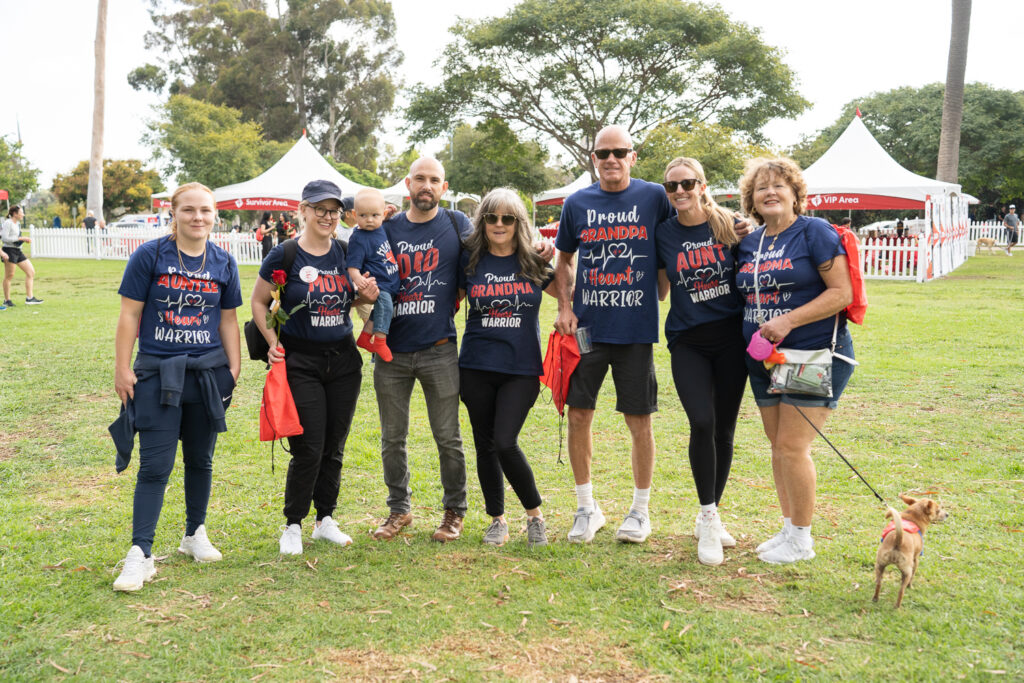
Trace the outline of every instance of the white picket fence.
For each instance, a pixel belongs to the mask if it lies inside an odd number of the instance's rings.
[[[138,228],[115,228],[88,232],[83,228],[63,229],[41,228],[30,228],[29,233],[32,240],[31,253],[33,257],[66,258],[88,258],[118,260],[127,260],[143,242],[168,234],[162,229],[142,226]],[[212,233],[211,238],[213,242],[233,255],[239,265],[257,265],[261,263],[262,248],[252,233]]]
[[[922,246],[919,239],[915,238],[878,238],[864,240],[858,247],[861,269],[865,279],[919,280],[919,267]]]
[[[997,246],[1007,246],[1006,231],[1001,221],[993,220],[982,222],[971,222],[969,226],[969,231],[968,236],[970,241],[976,241],[980,238],[989,238],[994,239]],[[1020,232],[1018,227],[1018,236]]]

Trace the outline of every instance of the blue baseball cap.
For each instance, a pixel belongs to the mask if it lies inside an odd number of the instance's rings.
[[[353,210],[354,206],[354,197],[351,196],[347,196],[341,199],[342,207],[342,211],[347,212]]]
[[[315,180],[308,183],[304,188],[302,194],[302,200],[312,204],[328,199],[336,199],[340,204],[342,200],[340,188],[332,182],[327,180]]]

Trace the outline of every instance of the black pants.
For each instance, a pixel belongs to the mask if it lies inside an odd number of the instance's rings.
[[[520,375],[460,368],[460,395],[470,417],[477,457],[477,470],[488,516],[496,517],[504,514],[504,475],[508,480],[524,508],[529,510],[540,506],[542,501],[532,471],[523,452],[518,445],[518,435],[539,393],[539,377]]]
[[[175,463],[178,441],[181,440],[184,465],[184,493],[186,512],[186,535],[192,535],[205,521],[212,483],[212,463],[217,436],[210,422],[195,373],[186,372],[180,407],[160,406],[160,378],[158,372],[141,379],[135,386],[136,422],[139,429],[139,466],[134,494],[132,544],[140,547],[146,556],[150,555],[168,481]],[[226,395],[225,408],[230,404],[233,381],[227,366],[215,370],[222,397]]]
[[[349,339],[330,350],[310,353],[297,350],[285,341],[288,381],[303,430],[303,435],[288,438],[291,455],[286,481],[284,513],[288,524],[299,524],[308,515],[311,501],[315,508],[317,521],[334,513],[337,502],[345,446],[361,387],[361,359],[353,341]]]
[[[704,505],[720,502],[728,477],[733,455],[733,443],[735,428],[746,382],[745,346],[739,317],[698,326],[683,333],[670,348],[674,383],[690,424],[689,459],[700,503]]]

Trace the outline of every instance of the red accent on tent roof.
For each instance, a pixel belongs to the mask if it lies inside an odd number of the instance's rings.
[[[924,208],[924,202],[911,199],[881,195],[861,194],[825,194],[807,195],[807,209],[812,211],[829,210],[870,210],[909,209],[920,210]]]

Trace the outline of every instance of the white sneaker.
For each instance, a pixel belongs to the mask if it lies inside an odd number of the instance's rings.
[[[775,564],[788,564],[803,560],[809,560],[815,558],[815,553],[813,549],[813,541],[805,547],[799,544],[797,540],[791,536],[787,536],[786,540],[782,543],[764,552],[759,554],[759,558],[766,563]]]
[[[568,541],[575,543],[586,543],[592,541],[597,531],[604,526],[606,521],[604,516],[599,507],[595,504],[593,510],[589,511],[583,508],[579,508],[575,514],[572,528],[568,535]]]
[[[314,527],[312,534],[312,540],[323,539],[343,547],[352,544],[352,538],[340,530],[337,523],[330,516],[326,516],[321,520],[319,525]],[[284,553],[283,546],[284,541],[282,536],[282,553]]]
[[[303,550],[302,546],[301,527],[298,523],[285,526],[282,526],[282,534],[280,540],[280,553],[284,555],[301,555]]]
[[[121,573],[113,585],[114,590],[130,592],[140,590],[145,583],[152,580],[156,572],[152,555],[147,559],[139,546],[133,545],[126,555]]]
[[[651,526],[648,516],[635,510],[631,509],[625,518],[622,524],[617,531],[615,537],[619,542],[642,543],[647,539],[651,532]]]
[[[766,552],[780,545],[786,541],[788,537],[787,529],[784,527],[772,537],[766,541],[757,546],[756,551],[759,554]]]
[[[192,536],[184,536],[178,549],[178,552],[191,556],[198,562],[213,562],[222,560],[222,554],[212,544],[209,540],[206,532],[205,525],[200,525]]]
[[[716,517],[721,544],[722,546],[731,548],[736,546],[736,539],[725,529],[720,517]],[[699,541],[701,536],[701,514],[699,510],[695,521],[694,538]]]
[[[700,524],[700,530],[697,550],[699,562],[705,565],[716,566],[722,564],[724,560],[723,545],[720,528],[720,524],[716,525],[714,520]]]

